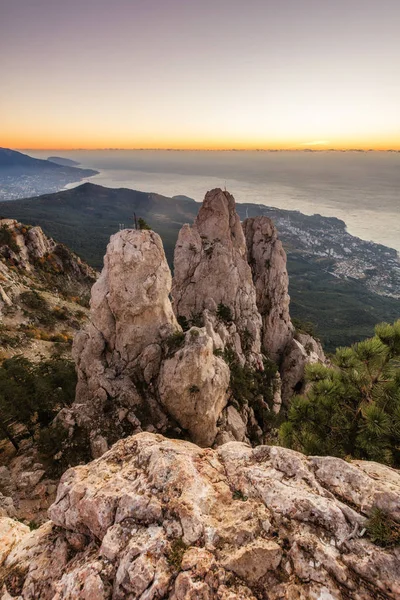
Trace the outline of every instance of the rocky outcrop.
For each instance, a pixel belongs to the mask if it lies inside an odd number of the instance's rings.
[[[91,324],[77,335],[74,342],[74,352],[78,374],[78,384],[73,416],[78,425],[89,431],[93,456],[100,456],[107,448],[107,443],[133,432],[145,430],[156,431],[179,437],[189,437],[202,445],[212,445],[217,432],[216,425],[220,413],[227,401],[227,391],[229,384],[229,370],[224,361],[213,354],[213,343],[205,328],[192,328],[185,337],[175,318],[169,298],[171,278],[160,237],[151,230],[125,230],[113,236],[108,247],[102,274],[92,289],[91,308]]]
[[[213,341],[204,328],[200,329],[193,327],[186,333],[184,346],[170,358],[165,360],[162,364],[159,381],[159,392],[161,403],[172,416],[188,431],[193,442],[203,446],[212,446],[218,431],[217,422],[227,402],[230,374],[229,368],[223,359],[214,355]]]
[[[17,517],[25,522],[37,524],[41,524],[47,520],[47,510],[54,501],[58,480],[51,478],[46,471],[49,467],[48,461],[44,461],[35,444],[30,440],[22,440],[19,447],[19,451],[7,461],[7,465],[0,466],[0,515],[7,515],[11,517]]]
[[[47,272],[47,279],[52,279],[53,286],[60,287],[60,273],[64,279],[63,285],[66,290],[70,286],[73,292],[77,294],[77,287],[81,283],[86,293],[88,283],[93,284],[96,278],[96,272],[65,246],[56,242],[52,239],[47,237],[39,226],[26,226],[12,219],[0,219],[0,257],[4,268],[12,266],[16,267],[27,274],[32,274],[39,278],[44,274],[40,271]]]
[[[58,489],[57,498],[49,512],[51,521],[31,533],[25,526],[6,518],[0,520],[0,582],[3,600],[66,599],[115,600],[126,598],[149,600],[160,598],[183,600],[191,598],[237,600],[262,598],[277,599],[356,600],[397,599],[400,594],[400,556],[397,548],[381,548],[372,543],[366,528],[367,518],[377,506],[395,523],[400,521],[400,475],[396,470],[375,463],[347,462],[335,458],[308,457],[284,448],[263,446],[253,449],[243,443],[231,442],[216,450],[202,449],[188,442],[166,439],[158,435],[143,433],[119,442],[101,458],[88,465],[71,469],[64,474]]]
[[[185,225],[180,232],[175,251],[175,270],[171,289],[171,277],[159,235],[149,230],[124,230],[112,236],[106,255],[102,274],[92,289],[90,325],[76,336],[73,348],[79,376],[74,410],[59,417],[68,427],[73,423],[88,432],[93,456],[99,456],[117,439],[141,431],[155,432],[191,440],[202,446],[211,446],[232,440],[262,443],[265,439],[269,412],[279,412],[281,401],[280,390],[294,390],[302,378],[309,354],[304,350],[305,361],[293,368],[290,357],[286,362],[290,375],[281,372],[283,383],[266,356],[280,364],[294,338],[288,310],[289,302],[285,254],[270,220],[262,217],[247,220],[242,227],[235,209],[235,200],[228,192],[216,189],[207,194],[193,226]]]
[[[40,356],[47,357],[51,354],[51,341],[68,341],[86,319],[86,310],[83,306],[92,286],[96,279],[96,272],[66,247],[47,237],[40,227],[26,226],[11,219],[0,219],[0,316],[2,327],[2,357],[8,357],[21,351],[30,359],[37,360]],[[69,352],[70,346],[64,349]]]
[[[294,329],[290,319],[289,308],[290,299],[288,292],[289,281],[286,266],[286,254],[278,237],[277,231],[273,223],[269,218],[261,216],[247,219],[243,222],[243,228],[246,241],[248,262],[251,267],[256,296],[257,307],[262,318],[262,349],[272,360],[279,363],[287,346],[293,338]]]
[[[168,425],[168,418],[157,401],[154,380],[158,377],[163,353],[162,347],[167,338],[180,329],[177,323],[168,297],[171,285],[171,276],[159,236],[151,231],[126,230],[113,235],[108,246],[101,275],[92,289],[91,300],[91,322],[74,340],[73,354],[77,365],[78,381],[74,414],[79,425],[90,431],[93,455],[100,455],[107,447],[105,436],[110,440],[126,435],[126,430],[135,431],[147,426],[166,432]]]
[[[281,395],[282,403],[287,406],[292,396],[296,393],[304,393],[306,386],[304,375],[306,364],[326,363],[326,359],[320,342],[316,340],[309,334],[296,332],[295,336],[291,340],[286,347],[282,359],[281,367],[282,379],[282,390]]]
[[[242,363],[246,362],[257,367],[262,366],[260,333],[261,329],[261,318],[256,305],[256,296],[250,267],[247,261],[245,240],[239,217],[236,212],[234,198],[226,191],[216,189],[207,193],[193,226],[185,225],[180,231],[175,249],[172,294],[174,310],[177,316],[190,322],[197,317],[211,321],[214,329],[218,333],[225,345],[231,345]]]

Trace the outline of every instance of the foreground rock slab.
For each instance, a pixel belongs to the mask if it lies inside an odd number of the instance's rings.
[[[363,531],[366,518],[375,505],[383,509],[395,520],[400,520],[400,474],[385,466],[361,462],[348,463],[339,459],[304,456],[294,451],[278,447],[260,446],[254,449],[243,443],[231,442],[216,450],[200,448],[189,442],[166,439],[159,434],[141,433],[118,442],[100,458],[89,464],[68,470],[60,482],[56,500],[49,512],[51,520],[33,532],[6,517],[0,521],[0,547],[5,548],[0,561],[0,600],[20,599],[61,600],[80,598],[87,600],[154,599],[188,600],[193,599],[240,600],[244,599],[349,600],[395,599],[400,597],[400,552],[397,548],[383,549],[373,544]]]

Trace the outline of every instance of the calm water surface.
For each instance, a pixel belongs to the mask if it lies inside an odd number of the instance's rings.
[[[89,179],[94,183],[109,187],[122,187],[158,193],[168,196],[183,194],[201,202],[206,191],[215,187],[226,187],[235,197],[238,202],[250,202],[299,211],[308,214],[318,213],[325,216],[335,216],[345,221],[351,234],[395,248],[400,251],[400,153],[361,152],[265,152],[129,151],[108,150],[94,151],[52,151],[26,151],[30,155],[40,158],[55,155],[77,160],[83,167],[98,169],[100,174]]]

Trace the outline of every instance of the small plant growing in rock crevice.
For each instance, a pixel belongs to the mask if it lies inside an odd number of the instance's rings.
[[[185,335],[184,333],[180,331],[176,331],[166,339],[166,344],[169,352],[172,353],[176,352],[177,350],[183,346],[185,339]]]
[[[203,316],[201,312],[195,313],[191,312],[191,316],[189,321],[191,326],[199,327],[200,328],[204,326],[204,320]]]
[[[233,501],[234,500],[246,501],[248,500],[248,496],[245,495],[241,490],[237,489],[235,489],[232,494]]]
[[[374,507],[369,518],[366,523],[366,527],[367,533],[373,543],[382,547],[391,547],[400,545],[400,524],[396,523],[385,511],[377,507]]]
[[[241,335],[241,339],[243,351],[246,355],[250,352],[252,344],[254,340],[252,333],[246,328],[242,333]]]
[[[192,313],[189,319],[183,315],[178,315],[177,320],[184,332],[188,331],[192,327],[196,327],[200,328],[204,326],[204,319],[202,313],[198,312],[199,313]]]
[[[196,385],[192,385],[191,387],[190,385],[189,391],[191,394],[195,394],[200,392],[200,388]]]
[[[178,538],[171,542],[170,549],[167,555],[167,560],[169,564],[175,571],[180,571],[183,557],[187,549],[187,545],[183,542],[182,538]]]
[[[217,312],[216,313],[218,318],[226,323],[231,323],[233,320],[233,315],[232,311],[230,307],[222,303],[219,303],[217,308]]]
[[[7,224],[0,227],[0,246],[7,246],[15,253],[19,253],[20,248],[19,247],[12,232],[11,232]]]
[[[151,228],[148,224],[144,219],[140,217],[138,220],[138,228],[141,230],[151,230]]]
[[[190,328],[190,324],[187,318],[183,315],[179,315],[177,318],[178,323],[181,327],[184,332],[188,331]]]

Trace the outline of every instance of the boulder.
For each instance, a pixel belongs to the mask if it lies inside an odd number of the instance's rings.
[[[173,416],[183,428],[188,431],[193,442],[201,446],[211,446],[217,434],[217,422],[223,409],[227,403],[230,373],[229,368],[223,359],[214,355],[212,338],[207,334],[206,330],[193,327],[186,333],[184,346],[175,353],[173,357],[163,361],[159,379],[159,393],[161,402],[169,414]]]

